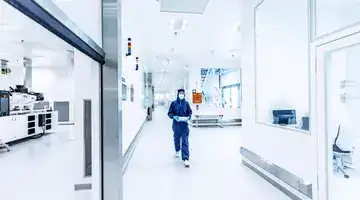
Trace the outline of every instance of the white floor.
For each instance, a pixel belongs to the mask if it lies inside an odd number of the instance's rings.
[[[250,200],[289,200],[286,196],[253,172],[242,165],[239,152],[241,127],[225,128],[192,129],[190,140],[192,166],[188,169],[184,168],[181,162],[173,158],[173,149],[171,123],[163,110],[154,114],[154,120],[144,126],[142,136],[125,175],[123,184],[124,192],[124,200],[178,200],[182,199],[193,200],[205,199],[210,200],[226,199],[231,200],[245,199]],[[44,200],[90,200],[90,192],[74,192],[74,184],[81,180],[81,168],[80,164],[82,160],[80,140],[76,136],[70,128],[62,127],[58,133],[45,136],[36,140],[32,140],[12,146],[12,152],[0,152],[0,199],[19,200],[29,199]],[[71,134],[75,135],[75,140],[68,139]]]
[[[182,199],[191,200],[197,200],[201,199],[214,200],[222,199],[231,200],[237,200],[241,199],[252,200],[288,200],[289,198],[250,170],[241,164],[241,157],[239,151],[240,145],[241,127],[223,128],[210,128],[192,129],[190,134],[191,160],[192,165],[190,169],[185,168],[180,161],[172,157],[174,153],[172,139],[171,121],[166,117],[166,113],[160,108],[158,112],[155,112],[153,121],[145,125],[143,129],[143,134],[137,146],[124,178],[124,200],[178,200]]]
[[[342,176],[337,174],[333,176],[332,182],[330,188],[331,195],[329,200],[358,200],[360,195],[359,187],[360,183],[360,177],[352,177],[352,176],[348,179],[346,179]]]
[[[69,135],[73,133],[70,127],[61,126],[59,132],[55,134],[46,135],[39,139],[31,140],[18,144],[12,146],[11,152],[0,150],[0,199],[17,200],[33,199],[40,200],[75,200],[79,199],[77,195],[83,195],[83,193],[74,193],[74,184],[80,180],[81,170],[81,166],[78,165],[81,160],[81,146],[78,139],[68,141]]]
[[[344,178],[343,174],[341,172],[335,171],[334,172],[332,177],[331,178],[330,186],[329,190],[331,194],[330,196],[331,196],[330,200],[344,200],[342,199],[351,200],[358,200],[360,195],[359,184],[360,186],[360,153],[358,148],[360,147],[359,139],[357,139],[357,147],[354,152],[352,156],[352,167],[354,167],[354,170],[346,170],[346,173],[351,177],[348,179]]]

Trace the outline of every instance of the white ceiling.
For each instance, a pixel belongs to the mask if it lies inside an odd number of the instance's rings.
[[[204,12],[209,0],[181,0],[183,1],[175,0],[161,0],[160,2],[159,0],[161,7],[161,11],[164,12],[169,12],[186,13],[201,14]]]
[[[51,59],[59,60],[59,55],[63,57],[66,54],[66,50],[72,50],[73,48],[65,42],[14,8],[5,2],[0,0],[0,58],[15,61],[24,57],[32,58]]]
[[[210,0],[202,14],[190,14],[165,12],[161,12],[161,2],[154,0],[122,0],[122,26],[124,46],[122,51],[126,51],[126,39],[131,36],[133,43],[133,52],[139,57],[146,68],[154,73],[155,84],[161,84],[162,71],[164,67],[165,60],[170,60],[169,72],[161,87],[157,85],[156,91],[168,91],[183,86],[182,80],[186,80],[186,74],[185,66],[188,65],[190,69],[212,67],[220,68],[239,67],[240,63],[240,32],[239,25],[241,21],[240,16],[240,0]],[[180,9],[175,2],[173,9],[167,4],[167,10],[183,10],[188,9],[190,13],[201,9],[201,6],[207,1],[201,0],[181,1],[182,5]],[[186,29],[178,31],[177,37],[175,31],[170,28],[170,20],[185,20],[187,23]],[[174,0],[165,0],[168,1],[176,1]],[[209,53],[212,49],[213,53]]]
[[[122,20],[123,52],[126,52],[127,37],[131,37],[133,41],[133,48],[134,56],[139,56],[142,67],[146,68],[154,74],[153,80],[158,84],[156,90],[166,92],[183,86],[183,81],[187,82],[187,71],[185,65],[188,69],[201,68],[221,67],[225,68],[240,67],[240,30],[239,25],[241,21],[240,16],[240,0],[205,0],[181,1],[186,4],[180,7],[170,7],[177,4],[167,4],[166,10],[186,10],[193,12],[205,7],[203,14],[188,14],[165,12],[161,12],[161,2],[157,0],[122,0]],[[57,52],[72,49],[69,45],[2,1],[1,0],[0,52],[2,56],[12,55],[16,57],[26,56],[30,57],[45,56],[49,52]],[[175,30],[170,28],[170,20],[185,20],[187,24],[185,30],[177,30],[178,34],[175,36]],[[163,72],[166,65],[166,60],[171,61],[165,76]],[[72,0],[67,2],[56,2],[66,4],[73,4],[80,0]],[[37,53],[31,51],[36,48]],[[26,42],[21,44],[22,39]],[[162,82],[161,77],[165,77]]]

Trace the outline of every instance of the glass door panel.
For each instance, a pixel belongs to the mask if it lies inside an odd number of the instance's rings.
[[[360,109],[360,34],[356,34],[330,43],[317,48],[318,71],[317,78],[317,98],[323,100],[317,101],[319,107],[317,111],[320,117],[324,119],[324,130],[318,129],[319,133],[319,162],[325,162],[326,175],[323,179],[320,177],[319,184],[325,184],[327,189],[322,192],[326,192],[327,200],[355,200],[359,199],[360,193],[359,187],[360,183],[360,148],[360,130],[359,122]],[[318,174],[322,173],[323,168],[319,168]],[[319,119],[319,127],[323,119]],[[324,140],[324,146],[320,145]],[[323,110],[320,108],[325,105]]]

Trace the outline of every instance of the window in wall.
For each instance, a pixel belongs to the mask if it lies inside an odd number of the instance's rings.
[[[315,0],[316,16],[315,15],[316,31],[316,35],[317,37],[340,30],[340,29],[356,24],[360,22],[360,1],[356,0]]]
[[[214,107],[218,107],[222,108],[229,107],[233,107],[231,101],[231,90],[230,86],[235,85],[240,83],[240,69],[236,68],[202,68],[201,71],[201,85],[203,96],[203,101],[209,108]],[[235,104],[238,105],[238,103]]]
[[[256,114],[257,122],[292,128],[302,129],[306,130],[303,125],[303,121],[309,121],[309,39],[308,16],[308,5],[307,1],[299,0],[266,0],[255,9],[255,38],[256,42],[255,46],[256,70]]]
[[[229,107],[230,107],[231,103],[231,92],[230,88],[226,87],[225,87],[222,89],[223,97],[224,104],[226,108]]]
[[[223,98],[225,106],[223,107],[228,108],[240,108],[241,103],[240,100],[240,84],[233,84],[235,85],[226,86],[222,88]]]
[[[233,86],[231,88],[231,99],[232,107],[235,108],[239,108],[239,86],[237,85]]]

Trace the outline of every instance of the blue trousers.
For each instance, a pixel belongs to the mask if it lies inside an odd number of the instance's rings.
[[[189,135],[189,131],[175,131],[174,134],[174,143],[176,152],[181,151],[182,160],[189,160],[189,139],[188,141]]]

